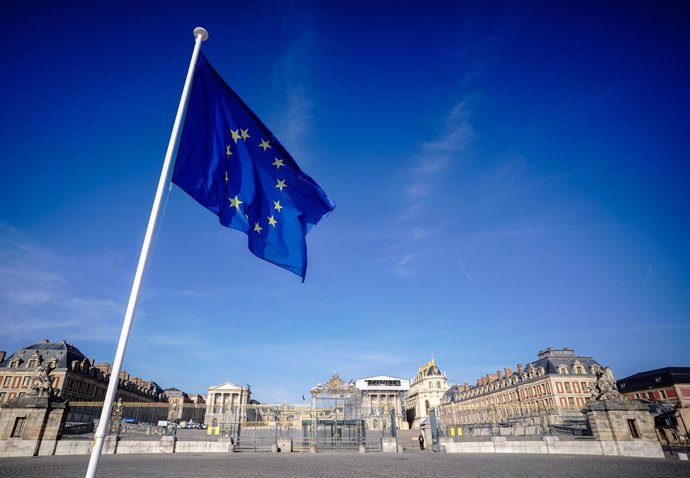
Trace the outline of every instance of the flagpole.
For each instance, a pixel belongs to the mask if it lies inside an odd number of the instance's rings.
[[[95,478],[108,427],[111,411],[118,387],[120,371],[124,356],[139,295],[142,279],[155,229],[157,224],[163,196],[167,184],[172,158],[179,140],[181,123],[186,110],[198,55],[201,47],[201,43],[208,38],[208,32],[202,27],[194,28],[195,44],[167,150],[151,212],[136,271],[111,372],[110,378],[98,426],[96,433],[88,467],[85,478]]]

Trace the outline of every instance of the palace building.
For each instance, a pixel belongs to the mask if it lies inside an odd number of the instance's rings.
[[[391,414],[395,417],[396,426],[401,429],[407,429],[408,427],[403,415],[404,407],[404,397],[410,389],[410,384],[409,380],[383,375],[356,379],[354,384],[361,394],[361,409],[366,420],[366,424],[369,429],[388,429],[391,425]]]
[[[669,418],[671,422],[665,423],[663,427],[658,427],[659,439],[663,442],[667,439],[671,442],[687,442],[690,423],[690,367],[668,367],[641,372],[616,381],[618,390],[629,399],[649,400],[658,404],[667,404],[671,406],[671,411],[658,418],[664,419]],[[668,434],[662,437],[663,429],[668,430]]]
[[[567,419],[574,412],[579,413],[591,396],[590,388],[594,385],[597,379],[595,372],[603,369],[593,358],[578,355],[570,348],[557,349],[548,348],[539,352],[535,361],[524,366],[518,363],[516,372],[509,368],[479,378],[475,386],[467,384],[455,386],[447,391],[438,410],[440,418],[447,425],[464,425],[517,420],[524,417],[548,413],[551,425]]]
[[[32,381],[36,368],[40,365],[46,367],[52,380],[52,386],[59,398],[74,401],[100,401],[104,399],[110,376],[110,364],[94,364],[94,360],[87,358],[79,349],[63,340],[56,342],[44,341],[19,349],[7,358],[5,352],[0,351],[0,403],[31,392]],[[131,376],[126,372],[121,371],[116,400],[120,399],[124,402],[165,402],[163,389],[154,382]]]
[[[230,382],[226,382],[222,384],[209,387],[208,390],[206,411],[204,423],[213,427],[240,423],[247,421],[247,406],[250,402],[251,389],[247,386],[242,386],[234,384]]]
[[[408,395],[405,400],[406,414],[406,419],[411,429],[419,428],[421,424],[429,415],[430,410],[435,409],[440,405],[442,397],[448,388],[448,383],[445,374],[441,372],[434,359],[420,367],[416,376],[412,379]]]

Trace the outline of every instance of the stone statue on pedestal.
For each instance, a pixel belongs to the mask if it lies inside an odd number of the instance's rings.
[[[614,399],[623,400],[624,398],[618,391],[613,373],[609,366],[604,369],[597,369],[594,374],[597,378],[596,382],[590,387],[592,400],[599,401]]]
[[[53,379],[50,374],[54,368],[49,364],[45,366],[41,357],[39,356],[38,364],[34,370],[31,385],[31,389],[32,395],[42,398],[52,398],[54,394],[53,384]]]

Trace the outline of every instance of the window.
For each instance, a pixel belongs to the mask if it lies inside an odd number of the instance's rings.
[[[581,382],[580,385],[581,385],[581,389],[583,393],[587,393],[589,391],[589,387],[587,383],[585,382]]]
[[[3,403],[5,401],[6,393],[7,392],[0,392],[0,403]]]
[[[634,419],[627,419],[627,421],[629,428],[631,434],[633,438],[640,438],[640,434],[636,424],[636,420]]]
[[[3,383],[3,386],[7,387],[10,386],[11,378],[11,376],[6,376]]]
[[[664,390],[660,390],[659,392],[662,399],[666,399],[668,398],[666,392]]]
[[[575,406],[575,402],[574,397],[568,397],[568,405],[572,408],[576,407]]]
[[[32,360],[29,360],[27,364],[27,368],[31,368],[31,369],[35,368],[35,360],[31,359]]]
[[[25,423],[26,419],[26,417],[18,417],[15,419],[15,423],[11,434],[11,437],[21,437]]]
[[[571,393],[572,391],[570,382],[564,382],[564,385],[566,393]]]
[[[22,387],[26,387],[28,386],[30,382],[30,378],[29,376],[25,376],[23,379],[22,383]]]

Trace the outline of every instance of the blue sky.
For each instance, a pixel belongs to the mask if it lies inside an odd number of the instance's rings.
[[[124,365],[132,373],[196,394],[225,381],[252,385],[254,399],[295,402],[335,370],[346,380],[380,373],[410,378],[433,354],[451,382],[461,383],[503,367],[528,362],[543,348],[569,346],[606,364],[620,377],[651,368],[690,364],[690,208],[688,152],[690,148],[690,9],[686,2],[349,2],[334,7],[325,2],[62,2],[4,2],[0,8],[3,104],[0,117],[0,348],[10,351],[45,338],[67,340],[98,361],[112,361],[138,255],[193,44],[192,29],[202,24],[211,34],[203,49],[213,66],[267,124],[308,174],[318,181],[338,207],[308,235],[309,267],[307,282],[250,254],[244,234],[221,227],[216,218],[175,187],[167,198],[164,216],[152,253]]]

